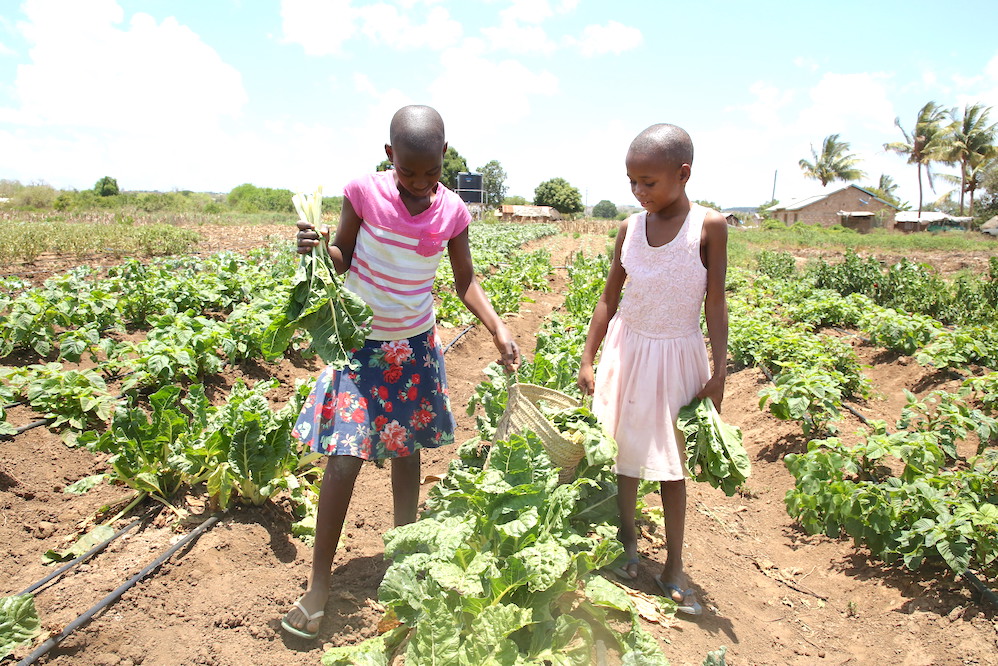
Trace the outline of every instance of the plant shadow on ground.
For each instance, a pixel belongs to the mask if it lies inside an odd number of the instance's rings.
[[[810,534],[801,526],[798,523],[794,522],[790,524],[783,526],[782,531],[789,548],[794,551],[813,546],[822,541],[832,540],[825,535],[820,533],[816,534]]]
[[[707,610],[715,605],[708,591],[699,584],[690,579],[688,588],[693,590],[697,600],[705,610],[701,616],[692,616],[676,613],[675,617],[677,622],[669,626],[673,629],[682,631],[686,622],[696,625],[713,636],[723,634],[735,644],[740,643],[732,620]],[[648,595],[663,596],[663,592],[654,580],[656,573],[652,573],[646,565],[640,569],[638,578],[634,580],[624,580],[615,575],[607,575],[607,580],[616,581],[626,587]]]
[[[918,393],[928,392],[933,390],[946,383],[951,382],[954,378],[947,369],[938,369],[926,368],[930,371],[918,381],[912,388],[913,392]]]
[[[755,456],[756,460],[762,460],[772,463],[781,461],[786,454],[791,453],[803,453],[807,451],[807,444],[811,438],[806,437],[803,433],[797,432],[785,434],[781,437],[770,444],[762,447]]]
[[[982,600],[968,582],[961,578],[956,578],[952,571],[940,565],[925,564],[917,571],[911,571],[901,566],[871,559],[866,549],[848,554],[838,563],[833,562],[832,567],[853,578],[863,581],[873,581],[895,588],[906,600],[896,610],[907,615],[921,611],[947,617],[957,606],[974,605],[992,619],[998,615],[998,610]]]

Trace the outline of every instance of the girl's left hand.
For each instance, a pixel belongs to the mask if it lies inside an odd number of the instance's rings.
[[[500,358],[497,362],[504,366],[507,373],[511,373],[517,370],[521,362],[519,349],[510,332],[504,324],[500,323],[493,335],[493,340],[500,354]]]
[[[708,381],[696,396],[698,399],[708,397],[711,399],[718,413],[720,413],[724,394],[725,375],[712,375]]]

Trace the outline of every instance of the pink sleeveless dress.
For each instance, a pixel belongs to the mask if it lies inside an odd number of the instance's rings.
[[[621,250],[621,260],[628,277],[619,308],[609,324],[595,378],[594,411],[607,431],[616,439],[619,449],[615,472],[625,476],[657,481],[677,481],[687,476],[684,440],[676,430],[677,411],[692,400],[710,378],[710,368],[700,318],[706,292],[707,272],[700,258],[701,230],[708,209],[691,203],[691,209],[675,239],[659,248],[648,245],[645,212],[632,216]]]

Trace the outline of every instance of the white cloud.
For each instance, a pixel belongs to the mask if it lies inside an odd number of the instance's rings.
[[[456,137],[457,148],[464,154],[472,153],[469,142],[479,142],[484,153],[495,149],[498,129],[515,123],[532,114],[531,99],[536,96],[553,96],[559,91],[559,84],[556,76],[547,70],[536,71],[513,59],[491,59],[477,52],[475,40],[468,40],[469,48],[464,46],[446,51],[441,56],[442,69],[440,74],[428,87],[429,103],[439,110],[446,122],[448,137]],[[501,89],[495,90],[489,86],[489,82],[503,82]]]
[[[755,98],[752,102],[742,105],[737,105],[726,108],[725,111],[745,112],[749,120],[760,126],[783,126],[784,121],[780,116],[780,110],[786,108],[795,98],[795,92],[791,90],[782,90],[768,83],[761,81],[757,81],[750,84],[749,91]]]
[[[114,132],[147,133],[154,127],[157,133],[170,136],[211,131],[223,117],[237,116],[247,100],[240,73],[227,63],[193,31],[169,17],[158,24],[149,14],[135,13],[126,29],[116,27],[124,21],[121,7],[112,0],[89,3],[53,0],[28,0],[22,8],[28,20],[17,23],[30,46],[28,64],[19,65],[12,93],[20,108],[3,110],[2,118],[8,122],[25,125],[97,128]]]
[[[6,56],[7,55],[16,55],[15,51],[2,42],[0,42],[0,55]]]
[[[487,39],[491,49],[495,51],[503,50],[519,54],[536,53],[549,54],[556,50],[556,44],[547,34],[544,28],[538,25],[523,25],[519,23],[503,21],[499,26],[482,29],[482,33]]]
[[[640,29],[622,24],[612,20],[605,25],[590,25],[585,27],[580,38],[567,37],[565,41],[572,45],[577,46],[583,55],[588,57],[610,53],[617,54],[640,47],[643,42],[643,36]]]
[[[512,0],[511,5],[499,13],[503,24],[512,23],[541,23],[555,14],[547,0]]]
[[[308,55],[336,55],[342,53],[344,43],[360,33],[374,43],[397,49],[427,48],[438,50],[450,47],[458,42],[462,34],[462,27],[444,7],[434,6],[425,14],[425,21],[418,23],[405,11],[414,9],[418,3],[414,1],[404,2],[399,5],[382,3],[354,7],[349,0],[282,0],[281,12],[284,42],[300,44]]]
[[[306,54],[315,56],[339,54],[343,44],[357,32],[355,12],[350,5],[350,0],[282,0],[280,11],[282,21],[283,41],[301,45]]]
[[[819,64],[812,58],[801,56],[799,56],[793,59],[793,64],[799,68],[814,72],[819,69]]]
[[[890,100],[884,82],[890,77],[882,73],[864,73],[846,74],[828,73],[808,92],[812,104],[801,111],[794,130],[815,136],[815,141],[830,134],[842,133],[850,126],[858,125],[864,128],[887,133],[891,132],[896,114],[893,104]],[[843,140],[848,140],[848,136],[843,136]]]

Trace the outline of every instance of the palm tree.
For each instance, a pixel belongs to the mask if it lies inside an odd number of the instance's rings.
[[[890,175],[886,174],[881,174],[876,188],[874,188],[877,192],[883,195],[882,198],[892,203],[900,203],[900,202],[895,195],[898,186]]]
[[[910,134],[901,126],[899,117],[895,119],[895,125],[902,131],[905,141],[884,144],[884,149],[906,157],[909,164],[917,164],[919,195],[918,215],[921,216],[923,200],[922,169],[924,164],[930,187],[934,190],[931,162],[940,160],[945,139],[946,132],[942,122],[946,114],[946,110],[931,100],[923,106],[918,115],[914,129]]]
[[[824,140],[820,157],[811,145],[811,151],[814,162],[802,159],[798,162],[806,177],[815,179],[820,181],[823,187],[833,180],[851,181],[858,180],[866,175],[854,166],[860,161],[853,155],[848,153],[849,149],[849,143],[839,141],[839,134],[828,135]]]
[[[969,163],[966,169],[959,177],[948,174],[941,174],[951,184],[961,186],[961,215],[963,214],[962,205],[962,192],[969,193],[970,197],[968,216],[973,216],[975,196],[975,191],[985,185],[985,180],[989,171],[998,168],[998,156],[989,160],[982,160]]]
[[[964,213],[964,194],[970,190],[968,181],[981,166],[998,155],[998,148],[995,144],[998,133],[998,123],[988,125],[988,118],[991,108],[978,104],[966,105],[962,117],[957,117],[954,109],[950,114],[953,121],[949,128],[950,138],[945,150],[946,161],[960,165],[960,215]],[[978,184],[975,179],[972,189],[976,189]]]

